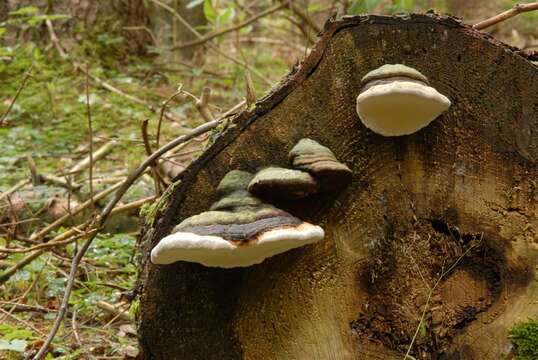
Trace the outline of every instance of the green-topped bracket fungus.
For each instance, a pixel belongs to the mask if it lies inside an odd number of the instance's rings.
[[[248,187],[249,191],[257,196],[268,199],[287,199],[291,200],[298,199],[314,194],[319,190],[319,186],[315,179],[307,172],[303,171],[273,166],[264,168],[257,172]]]
[[[321,240],[325,234],[321,227],[304,222],[284,211],[263,202],[249,193],[247,187],[253,177],[249,172],[233,170],[224,177],[217,189],[222,198],[213,205],[210,210],[188,218],[175,227],[170,235],[163,238],[151,252],[151,261],[156,264],[169,264],[179,261],[197,262],[206,266],[229,268],[248,266],[261,263],[265,259],[274,255]]]
[[[338,161],[332,151],[327,147],[322,145],[316,141],[308,138],[303,138],[289,151],[289,160],[293,167],[310,173],[320,183],[321,191],[333,191],[342,189],[351,182],[352,173],[348,166]]]
[[[363,124],[374,132],[384,136],[399,136],[412,134],[423,128],[449,108],[451,104],[449,99],[430,86],[427,77],[412,67],[399,64],[386,64],[368,73],[361,79],[361,89],[356,101],[356,110]]]
[[[229,118],[229,126],[181,174],[142,232],[138,288],[140,306],[137,320],[141,359],[246,360],[406,359],[442,359],[493,360],[510,357],[510,328],[538,313],[538,67],[514,49],[450,16],[430,14],[408,14],[393,16],[354,16],[328,21],[318,41],[298,67],[249,108]],[[364,75],[384,64],[402,64],[420,71],[429,81],[411,70],[397,76],[413,86],[434,88],[453,103],[432,124],[409,136],[379,136],[363,124],[357,115],[356,104]],[[276,201],[276,196],[254,196],[253,178],[231,170],[255,172],[269,165],[306,172],[320,185],[317,193],[290,201]],[[309,223],[310,234],[324,239],[274,256],[262,246],[272,232],[265,225],[272,222],[294,236],[302,231],[300,223]],[[434,119],[437,114],[417,109],[389,122],[385,134],[411,133],[401,119],[410,119],[417,128]],[[383,84],[383,79],[370,80],[370,90]],[[275,251],[308,242],[303,238]],[[363,122],[380,119],[361,117]]]

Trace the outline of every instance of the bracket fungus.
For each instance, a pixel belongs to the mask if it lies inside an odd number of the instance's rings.
[[[221,196],[220,200],[213,204],[210,210],[188,218],[175,227],[171,234],[161,239],[151,252],[151,261],[156,264],[168,264],[180,261],[196,262],[206,266],[229,268],[248,266],[260,263],[268,257],[321,240],[324,236],[324,230],[319,226],[304,222],[288,213],[262,201],[249,193],[247,188],[254,175],[243,171],[233,170],[223,178],[217,189]]]
[[[348,167],[337,160],[333,152],[328,148],[309,138],[303,138],[289,151],[289,159],[293,167],[310,173],[320,184],[320,191],[332,191],[340,189],[344,186],[348,185],[351,180],[352,171]]]
[[[363,124],[374,132],[384,136],[395,136],[408,135],[416,132],[426,126],[450,107],[451,103],[449,99],[430,86],[427,78],[417,70],[401,64],[386,64],[366,74],[361,81],[361,91],[357,98],[356,107],[357,112]]]
[[[252,193],[263,198],[274,198],[297,199],[306,197],[317,192],[319,187],[314,178],[307,172],[299,170],[288,169],[279,167],[268,167],[261,170],[257,173],[249,184],[248,190]]]

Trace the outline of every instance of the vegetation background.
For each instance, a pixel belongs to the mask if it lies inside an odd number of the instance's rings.
[[[153,149],[207,121],[252,105],[308,54],[325,20],[333,14],[424,12],[428,10],[455,15],[472,24],[514,7],[516,0],[306,0],[288,1],[254,0],[122,0],[102,1],[80,0],[1,0],[0,8],[0,359],[21,359],[33,356],[42,344],[55,318],[65,287],[71,261],[80,239],[70,237],[68,242],[46,248],[30,261],[24,260],[43,245],[91,217],[110,197],[107,192],[126,177]],[[148,203],[217,136],[220,129],[199,137],[163,157],[160,163],[161,178],[156,184],[150,171],[131,188],[122,201],[124,208],[113,216],[91,247],[79,268],[66,319],[46,359],[112,359],[135,358],[137,354],[136,331],[132,323],[132,314],[137,311],[131,295],[136,275],[136,235],[140,224],[139,207],[142,214],[151,210]],[[538,12],[528,12],[486,30],[502,41],[526,50],[538,50]],[[514,342],[521,339],[522,359],[536,356],[538,322],[533,321],[513,331]],[[201,107],[201,93],[210,88],[210,102]],[[90,152],[94,158],[92,167],[87,160]]]

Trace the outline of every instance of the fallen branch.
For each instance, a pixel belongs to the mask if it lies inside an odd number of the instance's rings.
[[[6,119],[8,115],[12,109],[15,103],[27,82],[27,81],[31,75],[32,69],[33,69],[33,65],[32,63],[26,72],[21,83],[7,109],[0,120],[0,126],[1,126],[5,125]]]
[[[13,310],[13,312],[39,312],[43,313],[56,312],[56,310],[54,309],[50,309],[40,306],[31,305],[20,303],[11,302],[5,301],[0,301],[0,306],[10,306]]]
[[[234,31],[240,30],[240,29],[249,25],[254,22],[283,8],[287,7],[288,3],[281,3],[263,11],[235,25],[229,26],[216,31],[205,35],[196,40],[177,45],[170,48],[171,51],[183,49],[203,44],[215,38]]]
[[[97,301],[96,304],[99,308],[111,314],[116,318],[118,317],[122,320],[126,321],[130,321],[129,315],[127,309],[121,309],[121,308],[108,303],[104,301]]]
[[[106,143],[94,152],[92,152],[90,148],[90,154],[72,167],[68,172],[70,175],[78,173],[90,167],[91,164],[96,162],[102,159],[110,153],[113,149],[113,147],[118,143],[114,140],[113,140]]]
[[[0,252],[4,252],[8,253],[15,252],[23,252],[32,251],[32,253],[28,255],[16,264],[6,263],[4,267],[8,268],[4,272],[0,274],[0,284],[4,283],[19,270],[23,268],[44,253],[49,248],[68,244],[86,236],[91,235],[92,230],[84,231],[91,223],[91,219],[81,224],[74,227],[58,235],[50,241],[46,243],[36,245],[33,247],[25,249],[5,249],[7,248],[0,249]],[[137,208],[148,202],[153,201],[155,197],[148,197],[123,205],[117,207],[112,210],[111,214],[127,211]]]
[[[207,132],[218,126],[225,118],[218,119],[204,124],[194,129],[189,133],[181,136],[164,145],[156,151],[135,169],[125,180],[112,198],[98,216],[93,219],[91,223],[91,228],[101,229],[106,222],[113,209],[130,187],[145,171],[149,167],[161,156],[175,147],[191,139]],[[53,326],[38,353],[34,356],[33,360],[39,360],[43,359],[47,352],[49,347],[57,333],[67,311],[69,300],[75,279],[79,264],[96,236],[98,231],[91,235],[82,245],[77,252],[72,261],[70,271],[61,305]]]
[[[538,10],[538,2],[532,2],[534,3],[521,4],[517,4],[512,8],[504,12],[490,18],[482,21],[474,25],[473,24],[473,28],[477,30],[482,30],[492,26],[515,16],[522,13],[531,11]]]
[[[120,187],[123,183],[119,182],[118,183],[106,189],[95,195],[93,199],[88,200],[71,210],[71,213],[63,216],[36,233],[35,233],[30,236],[30,240],[37,240],[42,239],[45,235],[59,227],[75,215],[79,213],[87,208],[91,206],[96,202],[102,199]]]

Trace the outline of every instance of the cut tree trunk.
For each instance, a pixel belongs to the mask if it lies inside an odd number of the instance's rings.
[[[183,173],[164,206],[143,233],[138,322],[142,359],[403,359],[426,306],[426,314],[410,355],[418,359],[497,359],[513,351],[507,335],[512,324],[538,315],[536,270],[538,263],[538,68],[509,47],[455,19],[428,14],[391,17],[376,16],[350,17],[327,23],[320,40],[305,62],[252,110],[239,114],[225,133]],[[267,259],[261,265],[228,270],[181,262],[162,267],[148,262],[149,250],[182,219],[208,209],[217,196],[215,189],[224,174],[233,168],[252,171],[269,163],[287,167],[287,152],[302,137],[310,137],[331,148],[353,171],[353,183],[338,194],[278,205],[304,220],[323,226],[326,232],[324,241]],[[452,100],[452,107],[428,127],[410,136],[384,138],[363,127],[355,111],[355,100],[364,74],[386,63],[403,63],[424,72],[433,86]],[[452,268],[434,287],[442,272]]]

